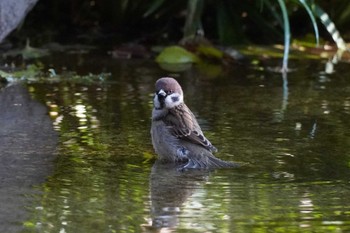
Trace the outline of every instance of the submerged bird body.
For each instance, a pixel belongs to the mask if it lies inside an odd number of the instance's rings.
[[[218,151],[204,135],[194,115],[184,102],[183,97],[183,92],[181,87],[175,79],[168,77],[160,78],[156,83],[156,92],[154,98],[154,107],[152,113],[152,124],[151,131],[153,147],[158,155],[159,159],[168,162],[178,163],[185,169],[195,168],[200,169],[205,169],[225,167],[232,167],[234,164],[220,160],[211,153]]]

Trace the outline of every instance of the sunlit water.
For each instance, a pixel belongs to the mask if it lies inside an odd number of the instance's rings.
[[[137,61],[133,62],[119,61],[106,58],[98,62],[87,59],[79,66],[72,68],[84,74],[88,73],[109,72],[111,76],[101,81],[85,82],[73,81],[31,82],[26,85],[32,96],[48,106],[55,130],[59,133],[58,156],[54,163],[54,170],[44,183],[35,187],[38,192],[32,197],[33,201],[25,208],[28,212],[27,220],[22,224],[26,232],[234,232],[350,232],[350,174],[349,170],[350,158],[350,64],[339,63],[334,74],[324,74],[324,61],[293,61],[294,70],[288,74],[288,84],[283,82],[281,74],[248,66],[233,67],[216,78],[195,69],[181,73],[166,72],[151,62]],[[149,134],[154,82],[161,76],[175,76],[183,86],[186,102],[196,115],[207,136],[218,149],[217,157],[242,164],[241,168],[209,172],[201,171],[179,172],[170,167],[156,164]],[[277,67],[279,61],[271,63]]]

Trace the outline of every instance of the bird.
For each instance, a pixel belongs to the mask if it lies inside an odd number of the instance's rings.
[[[233,167],[237,166],[233,163],[224,161],[214,156],[212,152],[217,152],[217,148],[205,137],[199,125],[195,116],[185,103],[183,90],[177,80],[171,77],[162,77],[155,82],[155,92],[153,100],[153,104],[151,130],[151,135],[153,147],[160,161],[167,163],[173,163],[179,165],[179,170],[196,169],[211,169]]]

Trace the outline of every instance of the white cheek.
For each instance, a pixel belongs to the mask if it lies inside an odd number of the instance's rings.
[[[177,106],[182,103],[183,103],[183,96],[178,94],[179,93],[174,93],[170,95],[168,95],[165,99],[165,105],[168,109],[173,108],[176,106]],[[173,97],[177,98],[177,101],[175,101],[171,98]]]
[[[155,95],[153,101],[155,109],[156,108],[160,108],[161,106],[160,101],[159,103],[158,97],[159,96]]]

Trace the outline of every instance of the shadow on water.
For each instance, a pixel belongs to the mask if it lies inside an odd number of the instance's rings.
[[[47,113],[47,107],[33,100],[29,94],[26,88],[18,84],[14,84],[0,90],[0,204],[1,208],[0,215],[0,232],[16,232],[23,228],[23,221],[27,218],[28,214],[26,208],[31,205],[31,195],[38,193],[32,186],[41,184],[53,170],[53,161],[55,157],[55,150],[58,140],[57,134],[53,129],[51,120]]]

